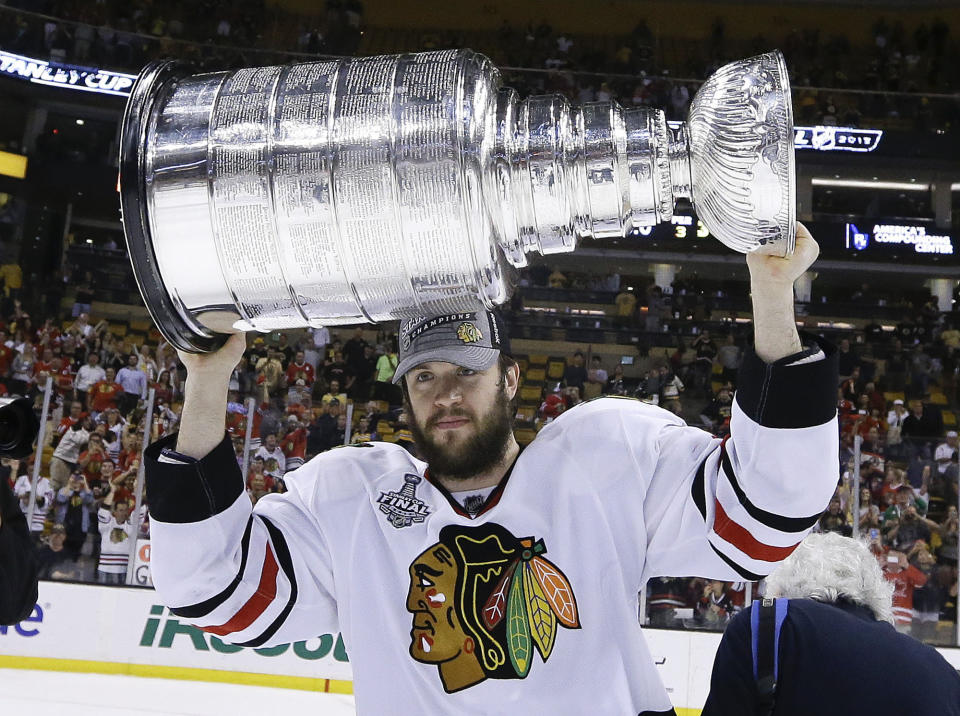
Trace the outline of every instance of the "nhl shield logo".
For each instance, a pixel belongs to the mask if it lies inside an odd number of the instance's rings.
[[[415,491],[422,478],[414,474],[405,474],[404,479],[404,484],[400,491],[381,492],[378,501],[380,511],[387,515],[388,522],[398,529],[404,527],[410,526],[414,523],[421,523],[431,511],[425,503],[416,497]]]

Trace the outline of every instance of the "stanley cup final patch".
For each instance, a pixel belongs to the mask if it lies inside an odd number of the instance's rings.
[[[381,492],[377,501],[381,512],[387,515],[388,522],[396,528],[408,527],[415,523],[421,523],[430,512],[429,508],[423,501],[416,497],[416,486],[423,480],[420,476],[413,474],[405,474],[404,479],[404,484],[399,492],[393,491]]]

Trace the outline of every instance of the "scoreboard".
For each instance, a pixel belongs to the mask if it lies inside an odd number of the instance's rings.
[[[932,264],[941,263],[957,265],[960,252],[960,232],[947,228],[941,229],[930,223],[883,219],[866,219],[846,222],[842,220],[805,222],[821,248],[821,255],[826,258],[911,264]],[[673,215],[671,222],[635,229],[624,241],[637,248],[656,251],[693,251],[718,254],[727,252],[726,248],[715,239],[701,220],[691,214]]]

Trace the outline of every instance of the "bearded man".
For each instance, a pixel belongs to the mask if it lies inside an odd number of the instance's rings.
[[[750,255],[756,347],[744,357],[726,441],[687,425],[673,413],[630,399],[602,398],[577,405],[546,426],[522,453],[511,429],[520,373],[499,316],[481,308],[402,321],[396,381],[401,385],[419,460],[397,444],[371,442],[325,451],[285,477],[288,493],[265,496],[251,507],[224,423],[228,382],[246,341],[235,335],[217,353],[181,356],[188,370],[181,430],[148,448],[147,480],[152,530],[152,572],[158,594],[173,613],[230,642],[255,647],[293,642],[340,630],[349,650],[359,714],[593,713],[672,714],[673,710],[637,623],[637,594],[653,576],[692,574],[728,581],[758,580],[789,554],[813,526],[835,489],[839,445],[836,417],[837,351],[823,340],[797,334],[791,286],[817,256],[817,244],[801,226],[795,254],[788,259]]]

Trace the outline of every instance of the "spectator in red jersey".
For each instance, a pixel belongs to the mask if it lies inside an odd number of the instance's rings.
[[[285,378],[288,389],[288,401],[293,400],[301,401],[305,397],[309,397],[315,378],[314,367],[305,360],[305,352],[299,349],[295,355],[294,360],[290,362],[285,373]]]
[[[246,482],[248,490],[251,489],[252,483],[255,478],[260,477],[264,478],[264,488],[268,492],[272,492],[274,484],[272,477],[265,475],[264,471],[265,465],[265,459],[260,455],[255,455],[251,457],[248,471],[247,482]]]
[[[883,416],[887,406],[886,398],[882,392],[877,389],[875,382],[868,382],[864,388],[864,393],[868,396],[869,408],[870,411],[875,410],[879,411],[880,415]]]
[[[102,436],[93,431],[89,437],[86,449],[80,453],[77,462],[77,468],[82,471],[83,475],[87,480],[90,485],[100,484],[102,464],[109,459],[105,449]]]
[[[117,466],[122,471],[128,470],[133,463],[139,459],[141,445],[140,440],[135,430],[131,430],[129,424],[124,430],[121,440],[121,449]]]
[[[557,383],[548,394],[546,394],[542,403],[538,411],[538,420],[543,424],[549,423],[561,414],[566,408],[566,404],[564,399],[562,385]]]
[[[294,400],[287,405],[285,412],[286,416],[295,416],[299,421],[304,422],[309,421],[310,409],[310,399],[308,395],[300,400]]]
[[[162,400],[166,404],[172,403],[174,398],[175,389],[172,373],[165,369],[160,371],[155,381],[149,381],[148,385],[154,389],[155,393],[155,400],[158,404]]]
[[[272,478],[263,474],[262,471],[257,474],[251,474],[247,483],[247,493],[250,498],[254,505],[263,496],[273,491],[267,487],[268,480],[272,485]]]
[[[95,416],[105,411],[118,408],[118,398],[123,392],[123,388],[115,379],[115,370],[109,366],[105,371],[105,378],[91,386],[88,392],[88,400],[87,407]]]
[[[283,437],[280,444],[286,460],[285,472],[289,472],[302,466],[305,460],[307,443],[307,431],[305,426],[294,414],[287,417],[287,432]]]
[[[35,361],[33,368],[33,382],[42,390],[48,377],[52,376],[52,364],[54,359],[54,355],[52,349],[48,347],[43,349],[40,359]]]
[[[55,389],[62,403],[73,399],[75,395],[75,375],[73,371],[72,365],[69,360],[55,356],[51,364],[51,374],[54,378]]]
[[[225,428],[228,433],[233,437],[237,437],[244,438],[246,431],[246,407],[242,401],[237,391],[230,391],[228,395],[228,400],[226,413]]]
[[[906,554],[891,549],[885,556],[881,557],[881,565],[884,571],[884,577],[894,584],[893,611],[898,631],[909,632],[913,620],[914,590],[926,584],[928,577],[921,571],[909,563]]]

